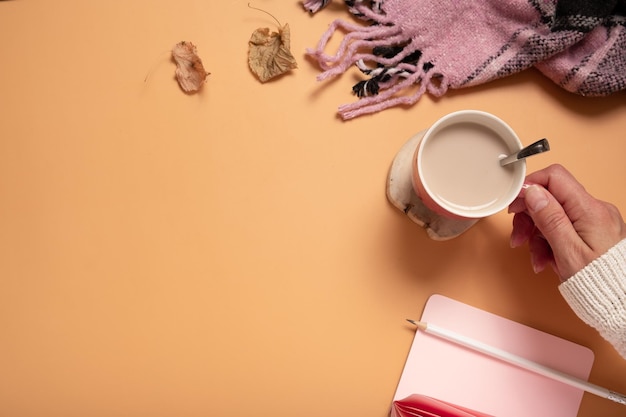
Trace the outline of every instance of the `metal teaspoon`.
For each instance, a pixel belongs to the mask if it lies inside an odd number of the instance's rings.
[[[545,138],[533,143],[510,155],[502,157],[499,162],[502,167],[506,165],[520,160],[539,153],[545,152],[550,150],[549,141]]]

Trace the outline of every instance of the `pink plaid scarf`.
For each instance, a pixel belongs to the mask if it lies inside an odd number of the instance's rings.
[[[354,85],[353,90],[360,100],[339,107],[339,113],[344,120],[399,105],[413,105],[425,92],[437,97],[444,95],[447,90],[473,86],[516,73],[533,66],[566,90],[585,96],[604,96],[626,88],[626,0],[451,0],[344,0],[351,14],[368,23],[367,25],[339,20],[333,22],[316,47],[306,52],[319,63],[323,71],[318,77],[319,81],[339,75],[354,65],[369,78]],[[334,55],[325,53],[327,44],[336,31],[346,33]],[[305,0],[304,7],[314,14],[331,0]]]

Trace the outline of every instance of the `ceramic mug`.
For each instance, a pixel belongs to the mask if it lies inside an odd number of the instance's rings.
[[[437,214],[450,218],[473,219],[488,217],[506,208],[518,195],[523,185],[526,173],[526,163],[524,159],[502,167],[498,161],[504,156],[522,149],[522,144],[515,132],[503,121],[492,114],[475,110],[464,110],[449,114],[436,121],[423,135],[413,156],[412,167],[412,181],[414,190],[426,206]]]

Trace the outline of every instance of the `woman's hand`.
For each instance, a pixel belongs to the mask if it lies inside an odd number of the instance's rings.
[[[514,214],[511,247],[518,247],[528,242],[531,255],[531,262],[535,273],[544,270],[547,265],[551,265],[562,281],[565,281],[626,237],[626,225],[618,209],[612,204],[598,200],[591,196],[569,171],[559,165],[553,165],[527,176],[525,186],[520,195],[509,207],[509,212]]]

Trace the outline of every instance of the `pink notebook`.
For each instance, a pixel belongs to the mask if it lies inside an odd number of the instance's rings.
[[[424,395],[498,417],[576,417],[582,399],[583,391],[478,353],[416,330],[416,334],[413,342],[394,397],[395,402],[414,394]],[[593,352],[587,348],[566,340],[467,305],[440,295],[431,295],[420,320],[439,326],[545,365],[584,380],[588,379],[594,359]]]

